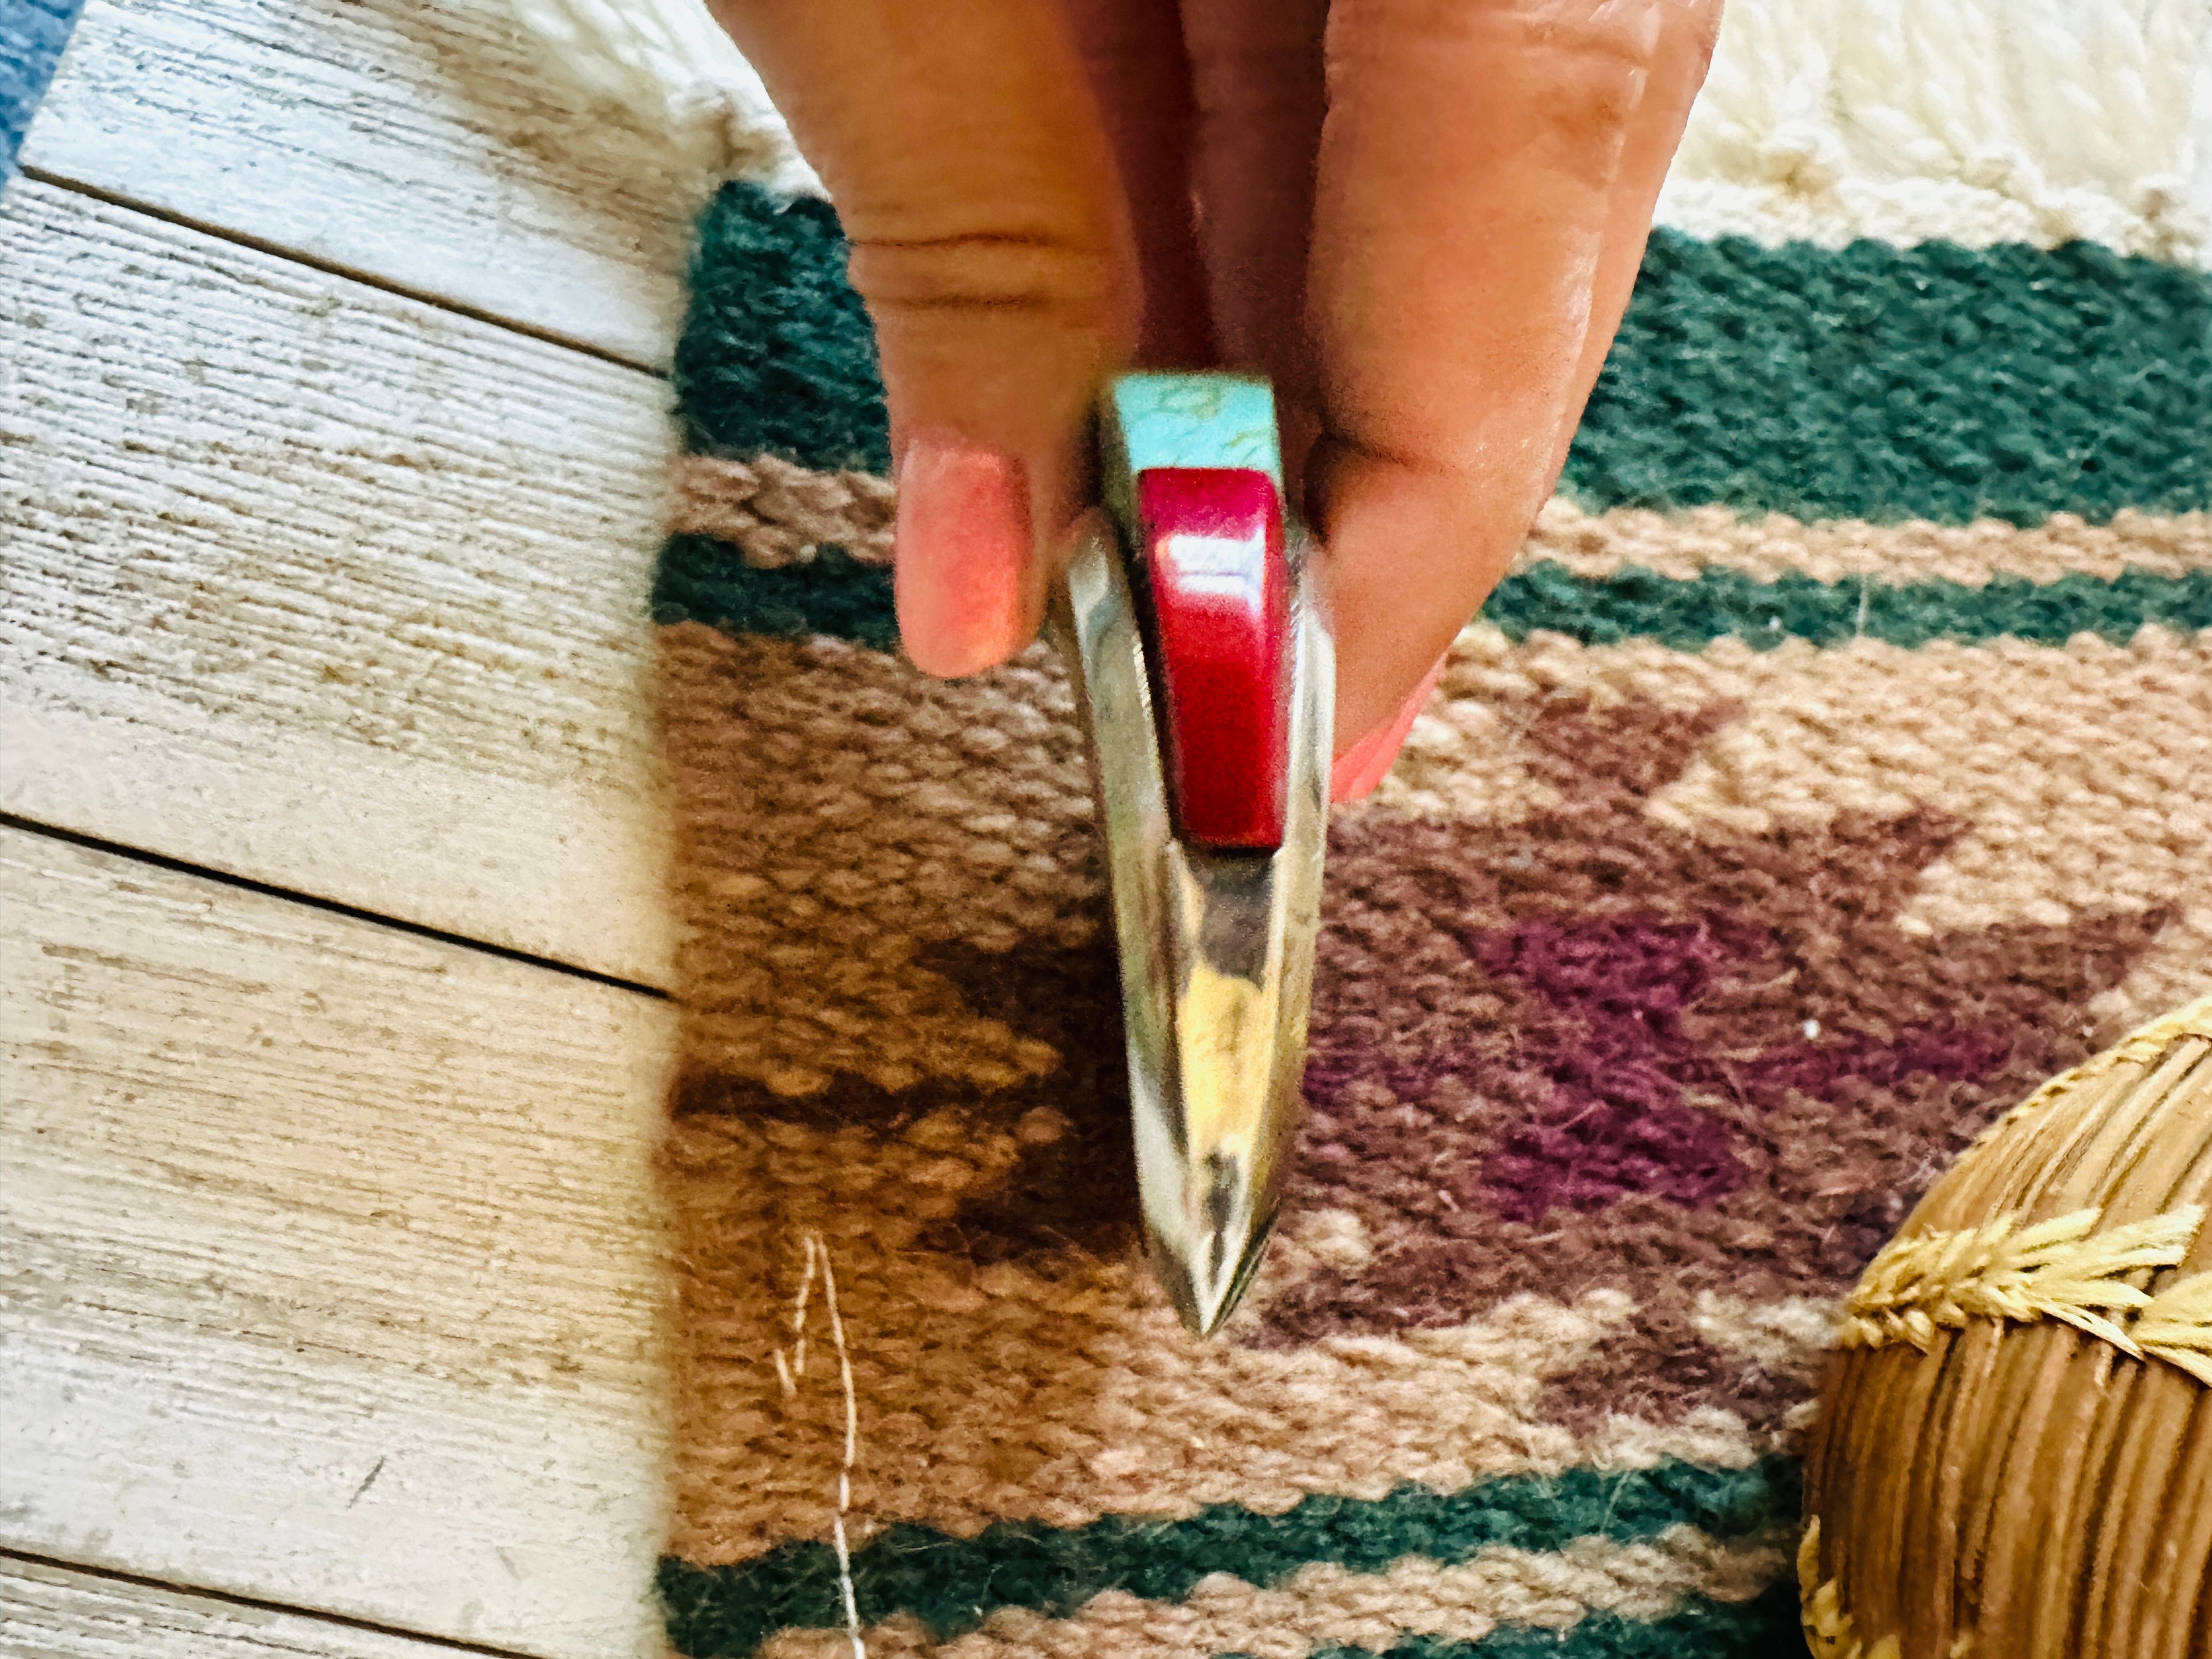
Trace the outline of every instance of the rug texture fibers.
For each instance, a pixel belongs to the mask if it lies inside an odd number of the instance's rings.
[[[1333,824],[1302,1140],[1264,1278],[1221,1340],[1186,1339],[1138,1257],[1115,983],[1088,781],[1064,673],[1042,647],[969,681],[933,682],[899,655],[890,592],[886,427],[870,334],[829,202],[731,181],[705,211],[674,378],[684,451],[656,592],[659,716],[676,807],[685,1036],[664,1162],[680,1282],[675,1525],[660,1577],[673,1646],[690,1656],[1354,1656],[1416,1659],[1769,1655],[1798,1651],[1798,1450],[1834,1305],[1951,1157],[2035,1084],[2212,980],[2212,293],[2163,136],[2094,151],[2059,92],[2103,100],[2117,131],[2172,92],[2171,46],[2136,15],[2142,82],[2087,75],[2079,37],[1989,58],[1978,118],[1999,129],[2056,81],[2054,128],[2019,115],[2008,150],[1942,150],[1941,88],[1910,109],[1832,63],[1790,129],[1791,9],[1742,0],[1561,485],[1508,578],[1463,633],[1393,775]],[[1996,8],[1930,0],[1951,27],[2004,30]]]

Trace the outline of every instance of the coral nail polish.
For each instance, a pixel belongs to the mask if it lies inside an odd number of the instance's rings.
[[[1419,717],[1440,679],[1446,664],[1441,659],[1422,680],[1397,714],[1339,757],[1333,764],[1331,780],[1332,800],[1340,803],[1358,799],[1369,793],[1387,776],[1415,720]]]
[[[902,646],[915,665],[940,678],[970,674],[1003,661],[1024,644],[1029,629],[1026,579],[1032,546],[1027,478],[1021,461],[945,428],[925,428],[912,434],[900,463],[894,546],[894,595]]]

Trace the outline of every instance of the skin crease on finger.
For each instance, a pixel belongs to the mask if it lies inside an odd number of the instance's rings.
[[[1087,498],[1086,412],[1103,374],[1128,360],[1257,368],[1282,387],[1288,447],[1322,433],[1301,496],[1327,547],[1340,645],[1339,752],[1389,725],[1501,572],[1552,485],[1633,280],[1656,196],[1709,55],[1718,7],[1694,0],[949,0],[922,11],[904,0],[723,0],[727,21],[829,184],[854,243],[853,276],[877,322],[896,453],[926,429],[945,488],[901,516],[899,610],[918,664],[956,674],[1003,659],[1032,634],[1064,526]]]

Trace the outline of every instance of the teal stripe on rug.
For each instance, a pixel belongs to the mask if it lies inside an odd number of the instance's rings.
[[[1159,1601],[1182,1600],[1206,1573],[1224,1571],[1264,1588],[1316,1561],[1376,1573],[1407,1554],[1455,1563],[1494,1543],[1534,1551],[1557,1550],[1579,1536],[1640,1539],[1685,1523],[1719,1537],[1738,1537],[1797,1514],[1798,1466],[1778,1457],[1741,1471],[1676,1463],[1616,1474],[1576,1468],[1557,1477],[1505,1476],[1448,1495],[1409,1486],[1376,1501],[1313,1495],[1278,1516],[1217,1504],[1187,1520],[1158,1522],[1113,1516],[1074,1529],[1007,1522],[965,1540],[908,1522],[891,1526],[852,1554],[851,1569],[860,1619],[872,1625],[902,1611],[918,1616],[942,1640],[976,1627],[994,1608],[1015,1606],[1065,1617],[1107,1589]],[[701,1567],[673,1557],[661,1560],[658,1578],[672,1642],[690,1659],[739,1659],[781,1627],[839,1627],[845,1620],[834,1550],[823,1542],[789,1542],[742,1565]]]
[[[1662,1620],[1642,1621],[1608,1613],[1593,1613],[1566,1630],[1509,1625],[1474,1643],[1420,1635],[1378,1654],[1359,1647],[1317,1650],[1310,1659],[1803,1659],[1805,1650],[1796,1587],[1785,1578],[1751,1601],[1733,1605],[1696,1597]]]
[[[1644,638],[1689,651],[1731,636],[1763,650],[1797,638],[1826,647],[1863,637],[1911,647],[1944,639],[1969,644],[2005,637],[2056,645],[2084,632],[2123,642],[2148,623],[2182,631],[2212,627],[2212,570],[2172,575],[2130,569],[2112,580],[2074,572],[2045,584],[2004,575],[1980,586],[1941,580],[1890,586],[1856,580],[1827,584],[1794,572],[1766,583],[1735,570],[1707,569],[1693,579],[1674,579],[1631,567],[1601,578],[1579,578],[1560,564],[1540,563],[1503,581],[1480,613],[1516,640],[1541,629],[1598,645]],[[735,548],[706,537],[675,537],[665,549],[652,600],[657,622],[700,621],[727,633],[796,637],[824,633],[889,651],[897,640],[889,574],[830,549],[811,564],[763,570],[748,567]]]
[[[823,634],[886,651],[896,648],[897,636],[890,572],[881,568],[859,564],[840,549],[823,549],[811,563],[767,569],[749,567],[735,547],[704,536],[672,537],[664,546],[652,593],[652,616],[657,623],[696,621],[732,635],[757,635],[798,639]]]
[[[1663,229],[1653,234],[1632,304],[1568,459],[1561,488],[1586,507],[1726,506],[1797,516],[1962,523],[1989,516],[2027,526],[2064,510],[2100,523],[2122,506],[2168,513],[2212,507],[2212,275],[2076,243],[2057,248],[1791,245],[1771,250],[1740,238],[1706,242]],[[766,451],[812,467],[888,471],[887,427],[869,321],[843,277],[846,249],[830,208],[816,200],[781,203],[751,185],[726,185],[701,221],[690,315],[674,359],[679,413],[692,447],[742,457]]]

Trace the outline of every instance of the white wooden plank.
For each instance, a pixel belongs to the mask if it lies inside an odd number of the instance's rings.
[[[699,166],[608,106],[589,106],[538,65],[505,9],[486,0],[90,0],[52,87],[26,139],[24,165],[176,216],[650,365],[665,362],[679,319],[690,222],[709,183]]]
[[[26,179],[0,198],[0,807],[16,814],[639,981],[659,982],[668,963],[664,811],[655,790],[641,676],[648,647],[647,596],[670,438],[663,383],[646,374]]]
[[[152,1585],[103,1577],[40,1563],[0,1559],[0,1650],[17,1659],[453,1659],[468,1650]]]
[[[641,994],[12,830],[0,832],[5,1110],[0,1116],[0,1544],[27,1553],[561,1658],[657,1650],[649,1574],[664,1531],[663,1243],[650,1171],[673,1021],[668,1006]]]

